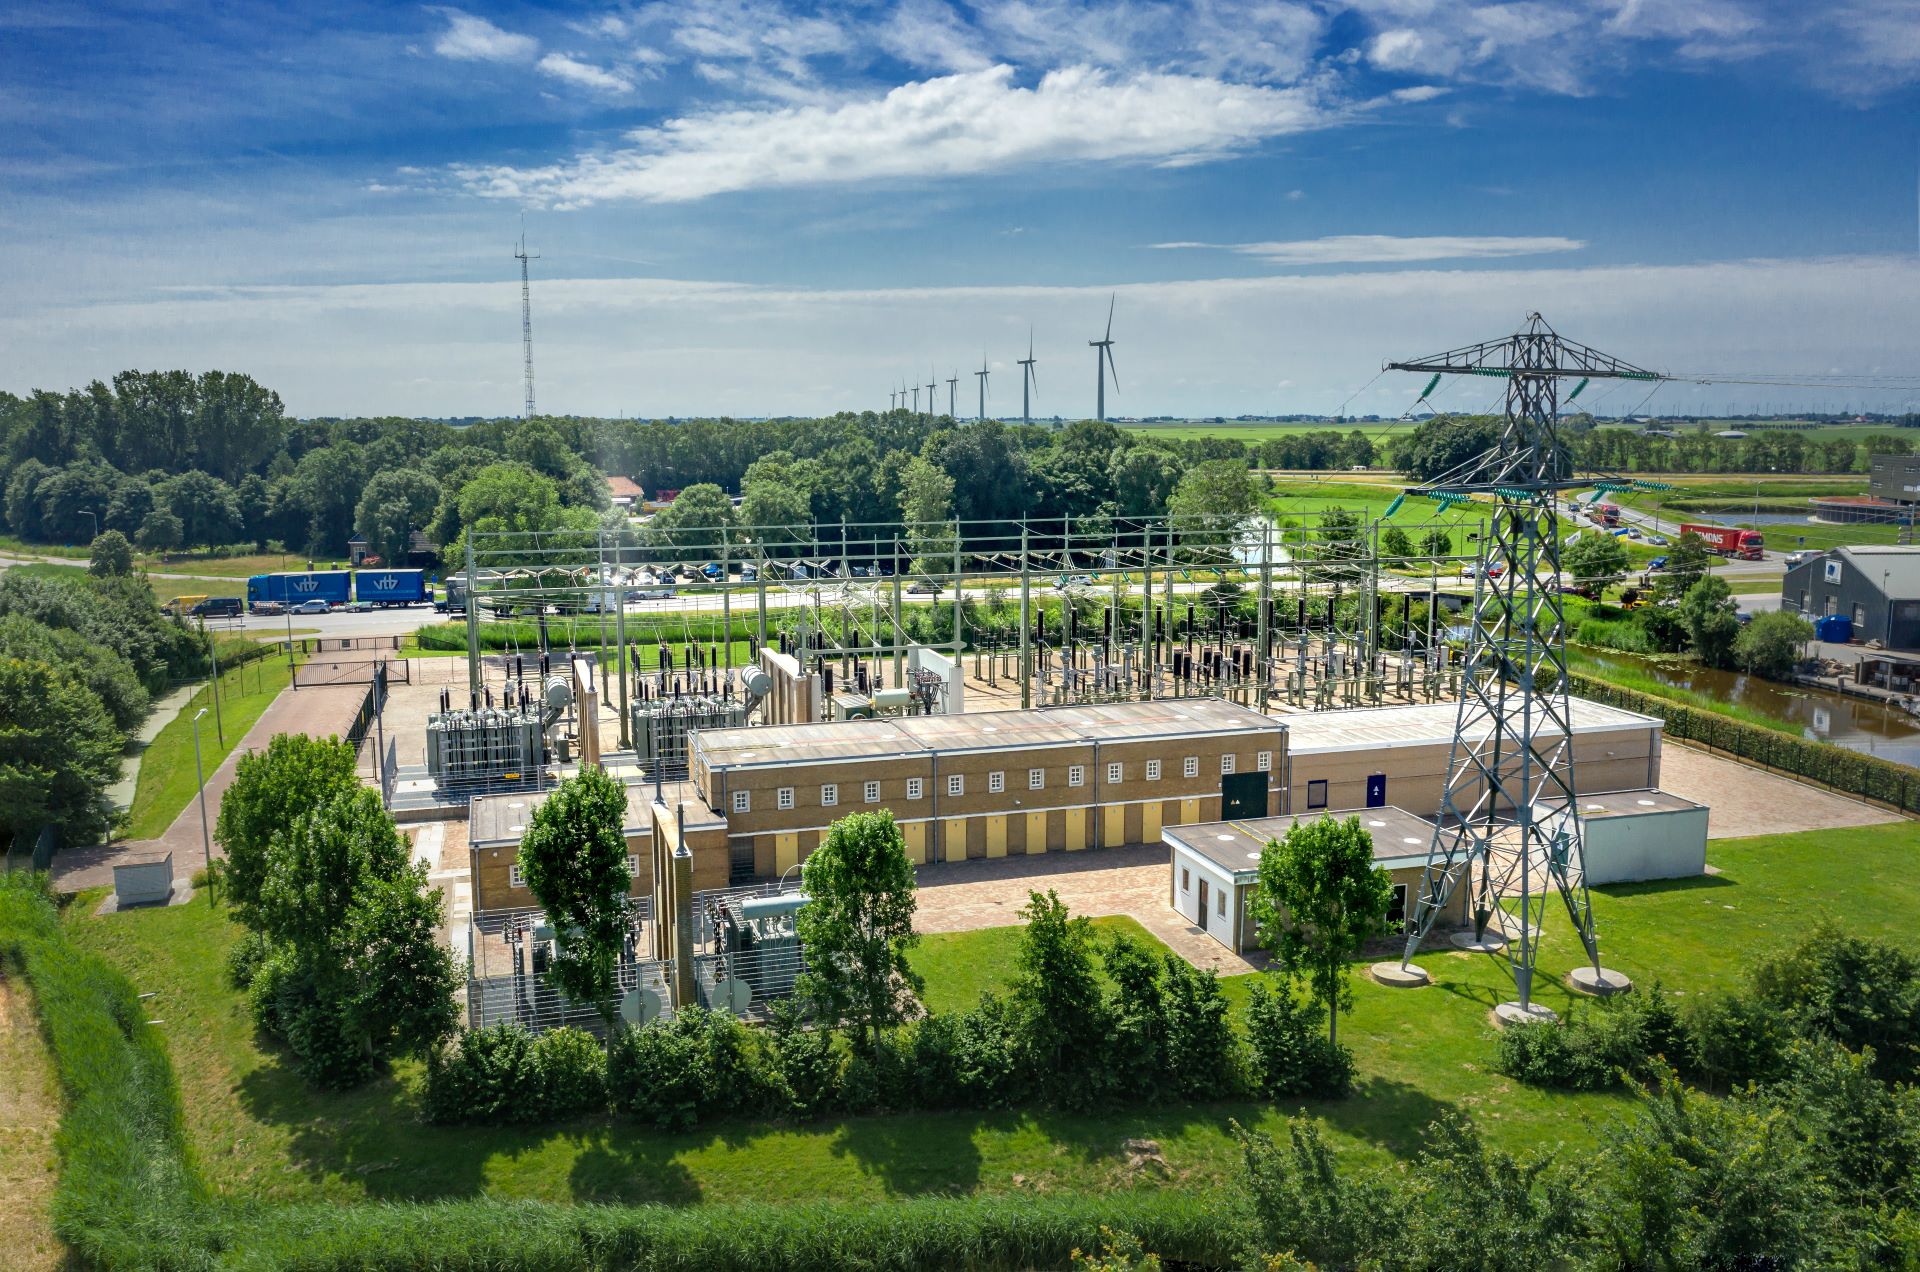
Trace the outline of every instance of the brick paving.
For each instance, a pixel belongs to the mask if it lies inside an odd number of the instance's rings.
[[[1093,916],[1124,915],[1134,918],[1177,953],[1200,968],[1213,968],[1225,975],[1249,972],[1255,967],[1179,915],[1169,904],[1170,850],[1161,844],[936,864],[915,870],[919,889],[915,928],[924,933],[965,931],[1018,924],[1017,912],[1026,904],[1029,891],[1054,890],[1074,914]]]
[[[220,798],[231,782],[240,755],[264,747],[276,733],[344,735],[365,697],[365,685],[327,686],[284,690],[267,708],[226,759],[206,780],[208,820],[217,822]],[[202,861],[203,847],[198,799],[192,799],[164,834],[154,839],[122,841],[108,845],[64,850],[54,859],[54,885],[64,893],[113,884],[113,865],[129,853],[156,851],[173,851],[176,875],[189,875]]]
[[[1902,820],[1899,814],[1831,791],[1668,740],[1661,749],[1661,789],[1709,807],[1709,840],[1870,825]]]

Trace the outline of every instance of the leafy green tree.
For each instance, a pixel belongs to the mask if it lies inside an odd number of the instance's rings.
[[[231,486],[207,473],[195,470],[172,477],[158,484],[154,490],[156,504],[166,507],[181,524],[183,542],[190,546],[214,546],[234,542],[242,528],[238,499]]]
[[[1113,451],[1109,462],[1110,475],[1116,514],[1125,517],[1148,517],[1162,515],[1185,470],[1185,463],[1177,453],[1156,445],[1136,444]]]
[[[184,541],[184,528],[180,519],[169,508],[156,506],[146,516],[135,536],[137,542],[142,549],[154,553],[164,554],[178,549]]]
[[[557,955],[548,977],[570,1000],[596,1005],[611,1026],[615,1018],[618,962],[627,925],[627,895],[632,883],[625,837],[626,788],[599,768],[587,767],[574,777],[563,780],[532,815],[521,842],[518,859],[524,879],[558,934]]]
[[[1337,1018],[1340,1007],[1351,1005],[1352,995],[1346,964],[1369,940],[1385,932],[1385,916],[1391,903],[1391,883],[1386,871],[1373,865],[1372,837],[1356,816],[1339,822],[1325,815],[1316,820],[1293,823],[1284,839],[1266,843],[1259,864],[1259,884],[1249,908],[1262,944],[1272,951],[1281,970],[1305,977],[1315,1002],[1329,1014],[1329,1041],[1337,1044]]]
[[[355,512],[355,530],[367,539],[370,550],[389,566],[404,564],[410,548],[412,531],[427,527],[442,498],[441,486],[433,477],[417,468],[399,468],[376,473],[367,483]]]
[[[889,811],[852,814],[835,822],[802,867],[802,881],[809,901],[797,912],[796,927],[809,967],[795,988],[815,1018],[847,1028],[857,1050],[870,1055],[882,1031],[915,1013],[922,982],[907,960],[907,951],[918,942],[911,923],[917,905],[914,875],[903,836]]]
[[[914,456],[901,471],[900,513],[907,526],[907,547],[912,556],[911,570],[923,573],[940,570],[950,557],[954,546],[951,524],[955,482],[944,470],[922,457]]]
[[[101,700],[68,669],[39,661],[0,655],[0,825],[15,834],[30,833],[49,823],[58,827],[66,844],[88,844],[105,832],[112,819],[105,789],[119,777],[121,737]]]
[[[701,483],[684,488],[669,506],[656,514],[646,528],[646,540],[672,559],[690,560],[703,557],[717,542],[734,539],[737,520],[730,499],[718,485]]]
[[[126,537],[116,530],[106,530],[93,540],[90,551],[89,571],[94,575],[101,577],[118,577],[130,575],[133,571],[133,549]]]
[[[1427,532],[1422,541],[1423,554],[1434,557],[1443,557],[1452,555],[1454,551],[1454,536],[1452,531],[1441,527],[1434,527]]]
[[[1728,584],[1721,577],[1710,575],[1697,581],[1682,597],[1679,608],[1681,620],[1686,627],[1693,654],[1709,667],[1730,666],[1734,644],[1740,628]]]
[[[1411,438],[1400,446],[1396,458],[1400,469],[1409,480],[1416,483],[1430,481],[1456,468],[1493,446],[1498,438],[1499,422],[1491,417],[1477,416],[1437,416],[1418,425]]]
[[[1415,554],[1414,544],[1405,530],[1397,526],[1388,526],[1383,532],[1381,538],[1381,550],[1387,557],[1408,558]]]
[[[121,653],[77,631],[49,626],[20,613],[0,617],[0,656],[39,661],[68,672],[98,697],[120,734],[130,736],[150,711],[150,697],[137,671]]]
[[[1259,506],[1260,496],[1256,481],[1243,460],[1217,459],[1191,466],[1181,478],[1167,504],[1167,510],[1176,531],[1194,542],[1227,543]]]
[[[299,816],[358,788],[353,747],[336,738],[316,738],[303,734],[276,734],[264,750],[245,754],[238,760],[233,781],[221,801],[213,835],[225,858],[226,898],[243,922],[258,925],[257,910],[269,867],[269,851],[274,833],[291,826]]]
[[[1357,511],[1342,507],[1326,507],[1310,533],[1310,551],[1321,567],[1318,573],[1321,577],[1335,579],[1357,579],[1361,573],[1359,562],[1368,555],[1363,519]]]
[[[1029,903],[1018,912],[1026,924],[1021,933],[1009,1003],[1017,1021],[1018,1034],[1042,1089],[1057,1102],[1083,1108],[1100,1100],[1106,1078],[1084,1064],[1085,1058],[1102,1053],[1111,1029],[1110,1015],[1098,978],[1091,921],[1085,916],[1073,917],[1054,891],[1029,893]]]
[[[273,1016],[310,1079],[325,1085],[347,1086],[366,1075],[375,1059],[392,1054],[429,1055],[455,1029],[458,970],[436,933],[444,918],[442,895],[427,888],[425,864],[408,862],[405,843],[373,790],[355,786],[305,810],[272,837],[254,918],[269,947],[267,986],[277,999]]]
[[[1669,559],[1661,579],[1662,592],[1672,596],[1682,596],[1710,572],[1713,562],[1713,556],[1702,537],[1692,532],[1680,534],[1673,542],[1667,554]]]
[[[1774,679],[1786,679],[1800,660],[1803,648],[1814,636],[1812,624],[1798,614],[1782,610],[1760,612],[1737,633],[1733,649],[1736,662],[1744,670]]]
[[[1561,563],[1565,571],[1581,586],[1601,586],[1618,581],[1627,569],[1630,554],[1621,539],[1609,534],[1587,531],[1576,536],[1561,549]]]
[[[542,417],[516,424],[507,435],[505,446],[507,458],[558,481],[564,479],[580,461],[552,423]]]
[[[39,486],[56,471],[38,459],[28,458],[16,466],[7,480],[5,491],[5,514],[9,528],[22,539],[37,540],[41,535],[41,519]]]

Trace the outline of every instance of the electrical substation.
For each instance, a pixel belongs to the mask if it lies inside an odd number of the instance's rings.
[[[559,777],[594,764],[627,783],[631,931],[622,960],[623,1014],[637,1022],[690,1003],[754,1015],[789,992],[805,961],[793,927],[801,866],[835,819],[857,811],[890,810],[917,866],[1159,843],[1171,850],[1167,904],[1232,950],[1252,944],[1244,909],[1259,842],[1300,816],[1359,815],[1375,825],[1377,861],[1391,873],[1408,958],[1435,929],[1509,963],[1525,1015],[1545,896],[1563,897],[1592,964],[1574,984],[1593,993],[1626,988],[1599,960],[1586,883],[1696,873],[1704,868],[1705,810],[1660,791],[1661,721],[1568,697],[1554,496],[1579,486],[1552,431],[1558,377],[1652,376],[1557,338],[1537,320],[1512,339],[1398,366],[1427,373],[1495,375],[1508,382],[1509,424],[1499,446],[1446,478],[1395,498],[1384,520],[1298,502],[1269,515],[693,528],[471,534],[452,593],[468,638],[460,669],[415,722],[388,719],[379,782],[396,818],[467,822],[471,1021],[599,1027],[593,1008],[559,1001],[540,978],[554,938],[514,863],[527,820]],[[1374,968],[1387,984],[1422,982],[1407,958]],[[1412,554],[1383,553],[1383,538],[1420,545]],[[1583,837],[1582,814],[1611,829]]]

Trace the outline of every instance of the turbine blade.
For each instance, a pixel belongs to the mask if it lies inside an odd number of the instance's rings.
[[[1111,329],[1114,311],[1114,306],[1117,299],[1117,292],[1110,296],[1110,308],[1106,331],[1106,339],[1111,341]]]
[[[1104,348],[1105,357],[1107,368],[1111,375],[1113,386],[1117,392],[1119,386],[1117,371],[1117,366],[1114,361],[1110,346]]]

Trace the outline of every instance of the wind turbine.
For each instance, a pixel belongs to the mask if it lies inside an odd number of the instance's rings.
[[[1102,340],[1089,342],[1090,347],[1096,347],[1097,405],[1097,420],[1105,421],[1105,390],[1107,374],[1111,373],[1116,392],[1118,388],[1117,369],[1114,364],[1111,349],[1112,344],[1111,329],[1116,295],[1110,301],[1109,316],[1105,335]]]
[[[983,364],[981,369],[974,373],[979,381],[979,404],[977,421],[984,422],[984,405],[987,392],[987,385],[989,373],[987,360],[983,353]]]
[[[958,378],[956,369],[955,375],[946,381],[949,387],[949,418],[954,417],[956,408],[956,390]]]
[[[1031,398],[1037,390],[1037,379],[1034,369],[1036,361],[1034,355],[1032,330],[1030,327],[1030,345],[1028,358],[1019,360],[1017,364],[1023,367],[1023,424],[1031,424],[1030,407]]]
[[[889,412],[891,413],[895,408],[897,404],[897,390],[890,390],[890,395]]]
[[[917,384],[912,387],[913,400],[913,410],[915,415],[919,415],[919,387]]]
[[[937,373],[930,369],[930,376],[935,377],[927,386],[927,403],[929,420],[933,417],[935,410],[935,392],[938,384]]]

